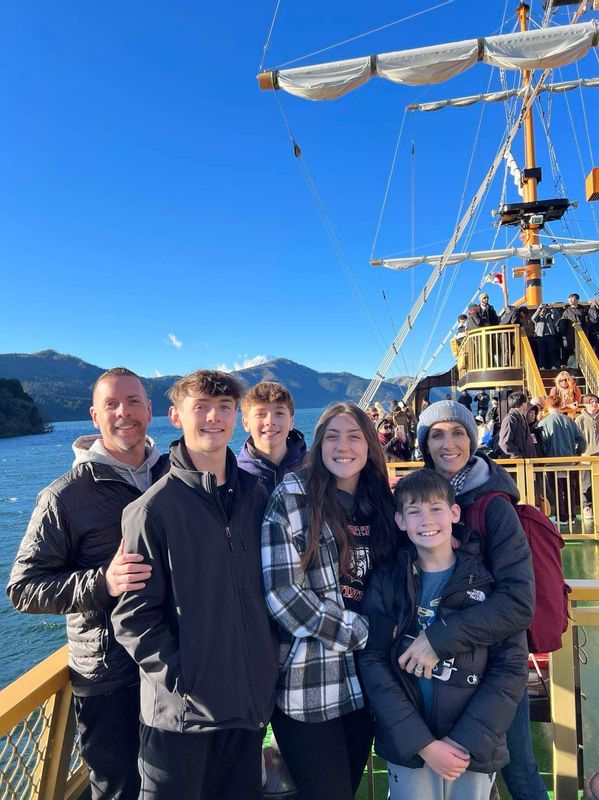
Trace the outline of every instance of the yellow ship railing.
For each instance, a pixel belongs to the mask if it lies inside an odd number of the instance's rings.
[[[460,346],[457,356],[458,371],[460,379],[467,375],[469,385],[488,385],[489,380],[487,373],[492,370],[519,370],[523,369],[521,349],[521,339],[523,339],[519,325],[503,325],[478,328],[470,331]],[[493,380],[493,386],[512,385],[514,379],[512,375],[502,377],[498,374]]]
[[[586,389],[588,393],[599,394],[599,361],[586,335],[579,324],[575,323],[573,327],[575,331],[575,357],[586,383]]]
[[[76,749],[76,728],[67,660],[66,645],[0,692],[0,800],[77,800],[89,783],[87,770]]]
[[[544,397],[546,392],[540,372],[532,350],[530,342],[527,336],[521,334],[520,339],[524,385],[532,397]]]
[[[599,456],[578,456],[580,457],[520,459],[494,459],[495,463],[504,467],[514,480],[520,493],[520,502],[536,506],[554,521],[565,541],[599,541]],[[394,462],[387,465],[390,477],[400,477],[424,466],[424,462]]]
[[[0,799],[5,800],[77,800],[88,785],[87,769],[77,755],[74,717],[71,700],[71,687],[68,676],[66,647],[63,647],[31,670],[0,693]],[[555,800],[571,800],[576,797],[583,770],[589,771],[598,765],[590,762],[580,770],[578,756],[582,746],[581,736],[577,728],[577,717],[581,712],[581,699],[578,663],[578,627],[599,626],[599,581],[571,581],[570,610],[571,624],[564,635],[562,649],[550,656],[549,689],[553,735],[553,784]]]
[[[577,725],[577,717],[584,713],[581,704],[590,700],[582,697],[580,683],[579,658],[582,662],[582,650],[578,646],[579,629],[599,627],[599,580],[568,580],[572,590],[570,597],[570,611],[571,623],[563,636],[561,650],[551,654],[549,662],[549,686],[551,713],[553,728],[553,783],[555,800],[567,800],[578,797],[578,790],[582,785],[582,773],[589,773],[598,766],[596,750],[588,749],[588,763],[579,769],[579,755],[581,751],[585,754],[583,740]]]

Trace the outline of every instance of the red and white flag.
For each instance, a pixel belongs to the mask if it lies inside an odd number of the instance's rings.
[[[483,284],[488,283],[493,283],[503,287],[503,277],[502,273],[489,274],[489,275],[484,278]]]

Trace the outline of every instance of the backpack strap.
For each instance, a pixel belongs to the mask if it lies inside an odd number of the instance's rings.
[[[489,504],[495,497],[502,497],[512,505],[512,501],[510,497],[507,493],[498,491],[494,492],[492,491],[478,496],[473,504],[468,507],[465,512],[465,524],[473,530],[483,535],[487,534],[486,525],[486,511]]]

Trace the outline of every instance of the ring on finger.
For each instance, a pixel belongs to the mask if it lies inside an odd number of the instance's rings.
[[[424,668],[418,665],[419,666],[416,666],[414,671],[415,671],[416,674],[421,674],[424,672]]]

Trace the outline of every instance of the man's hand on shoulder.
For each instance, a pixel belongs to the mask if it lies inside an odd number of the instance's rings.
[[[423,677],[428,679],[432,679],[432,670],[439,660],[439,657],[431,646],[427,637],[424,631],[420,631],[417,637],[398,659],[399,667],[410,673],[416,674],[417,677]]]
[[[151,565],[144,563],[142,554],[128,554],[124,552],[124,539],[122,539],[116,554],[107,569],[105,577],[107,590],[111,596],[116,597],[127,591],[133,591],[145,588],[145,582],[150,578],[152,569]]]

